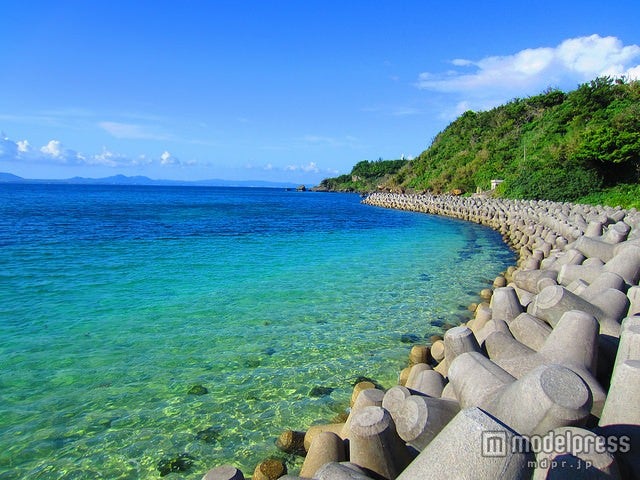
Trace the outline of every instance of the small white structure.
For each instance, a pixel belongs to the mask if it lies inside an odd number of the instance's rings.
[[[500,179],[492,179],[491,182],[491,190],[495,190],[497,186],[504,182],[504,180]]]

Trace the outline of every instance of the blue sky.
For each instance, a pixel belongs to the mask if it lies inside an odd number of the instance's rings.
[[[237,179],[270,180],[316,184],[323,178],[349,172],[357,161],[416,156],[428,146],[435,135],[466,109],[485,110],[513,98],[537,94],[549,86],[569,90],[601,74],[640,76],[640,3],[636,1],[494,1],[360,0],[166,1],[81,0],[25,1],[0,3],[0,170],[29,178],[100,177],[119,173],[165,179]]]

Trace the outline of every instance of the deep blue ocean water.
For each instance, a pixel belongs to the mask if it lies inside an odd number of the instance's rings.
[[[481,289],[515,259],[496,232],[467,222],[365,206],[357,195],[290,192],[276,189],[0,184],[0,479],[125,479],[160,478],[158,465],[163,459],[187,453],[193,465],[189,471],[169,474],[166,479],[199,479],[208,468],[232,462],[249,476],[260,459],[279,454],[273,442],[283,429],[303,429],[315,422],[327,422],[348,407],[353,382],[360,376],[371,377],[386,387],[394,385],[412,344],[441,331],[442,322],[459,320]],[[204,396],[187,393],[196,384],[209,390]]]

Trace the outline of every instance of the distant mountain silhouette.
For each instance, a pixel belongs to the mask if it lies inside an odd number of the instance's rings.
[[[21,182],[25,180],[21,177],[8,173],[6,173],[0,172],[0,182]]]
[[[169,180],[157,180],[149,178],[145,176],[127,176],[120,174],[108,177],[98,178],[75,177],[67,179],[26,179],[10,173],[0,172],[0,183],[31,183],[82,184],[105,185],[144,185],[167,186],[216,186],[239,187],[260,187],[283,188],[297,188],[299,184],[283,182],[277,182],[254,180],[230,180],[216,179],[189,181]]]

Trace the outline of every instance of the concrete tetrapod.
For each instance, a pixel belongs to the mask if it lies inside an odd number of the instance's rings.
[[[408,377],[405,384],[406,388],[413,388],[417,382],[417,377],[422,371],[432,370],[431,366],[425,363],[419,363],[411,366],[410,368]]]
[[[202,480],[244,480],[244,476],[242,472],[236,468],[232,466],[226,465],[222,465],[224,466],[217,467],[210,470],[202,477]]]
[[[503,332],[508,333],[510,332],[508,324],[504,320],[498,319],[493,319],[488,321],[480,331],[476,333],[476,337],[480,345],[484,345],[486,338],[490,335],[495,332]]]
[[[595,376],[598,348],[598,322],[593,316],[581,311],[569,311],[563,315],[538,352],[527,353],[523,345],[509,335],[502,333],[495,333],[486,339],[485,345],[490,358],[498,365],[516,378],[521,378],[535,368],[544,365],[560,364],[569,368],[580,376],[588,386],[592,394],[593,399],[592,412],[596,417],[600,415],[606,397],[606,393]]]
[[[345,462],[337,463],[333,462],[326,464],[317,471],[314,479],[319,480],[368,480],[372,477],[367,476],[359,467],[350,462]]]
[[[614,255],[614,244],[608,243],[596,238],[585,236],[581,236],[574,244],[574,248],[582,253],[589,258],[595,257],[601,259],[604,263],[612,259]]]
[[[504,359],[521,358],[528,358],[536,355],[536,351],[516,340],[510,332],[496,331],[489,335],[485,340],[484,345],[491,360],[499,364],[499,365],[517,378],[521,376],[510,371],[497,361]]]
[[[492,317],[492,313],[491,309],[487,303],[481,303],[476,309],[474,313],[474,317],[471,321],[467,323],[467,326],[472,329],[473,332],[476,333],[481,330],[484,326]],[[433,357],[436,361],[439,361],[443,358],[437,359]]]
[[[551,431],[539,442],[546,447],[536,453],[536,468],[534,472],[533,480],[544,480],[550,478],[560,480],[571,480],[575,479],[592,480],[619,480],[620,476],[618,465],[613,455],[607,451],[606,439],[591,431],[576,427],[561,427]],[[547,449],[550,445],[553,449]]]
[[[470,353],[459,356],[451,365],[449,380],[454,389],[462,407],[477,406],[488,412],[522,434],[544,434],[552,428],[569,425],[582,425],[588,417],[592,404],[591,392],[583,380],[576,373],[560,365],[541,365],[517,380],[489,359],[478,354]]]
[[[335,433],[341,436],[344,428],[345,423],[335,423],[331,424],[322,424],[314,425],[310,426],[305,434],[304,439],[304,447],[307,453],[309,449],[314,438],[319,434],[327,431]]]
[[[540,319],[526,313],[522,313],[511,322],[509,326],[511,332],[515,339],[532,349],[537,351],[542,347],[552,330],[548,324]]]
[[[508,385],[516,381],[514,377],[483,355],[476,352],[472,352],[461,355],[454,360],[449,370],[449,383],[462,409],[475,406],[485,409],[490,405],[496,395]]]
[[[383,407],[369,406],[357,411],[351,423],[350,444],[350,461],[362,468],[372,471],[386,479],[395,479],[406,467],[411,459],[408,449],[398,435],[392,417]]]
[[[541,267],[547,270],[555,271],[557,273],[561,270],[564,265],[581,265],[585,258],[583,254],[577,250],[573,249],[570,249],[565,251],[563,255],[555,259],[549,258],[542,262]],[[557,274],[556,278],[560,284],[560,281]]]
[[[352,393],[350,402],[350,406],[353,406],[361,392],[368,389],[375,389],[375,384],[369,381],[360,381],[354,385]]]
[[[507,426],[479,408],[469,408],[459,412],[404,471],[397,480],[440,480],[449,478],[483,480],[522,480],[531,478],[533,457],[531,453],[512,453],[509,447],[519,435]]]
[[[487,411],[523,435],[543,435],[555,428],[562,426],[581,426],[585,424],[589,416],[592,405],[592,398],[590,390],[581,378],[571,370],[561,365],[543,365],[533,370],[520,379],[507,386],[495,399]]]
[[[599,265],[575,264],[565,264],[560,267],[557,279],[558,283],[565,286],[576,280],[583,280],[588,283],[591,283],[604,271],[603,266]]]
[[[570,365],[578,365],[585,368],[592,373],[596,371],[598,352],[598,341],[599,326],[597,321],[593,316],[581,311],[567,311],[561,318],[538,352],[552,362]]]
[[[496,288],[493,293],[490,304],[493,319],[501,319],[508,323],[509,323],[520,314],[524,311],[516,293],[513,287],[504,287],[502,288]]]
[[[593,315],[598,321],[600,325],[600,333],[615,337],[619,337],[620,322],[620,307],[621,302],[629,301],[623,293],[614,289],[608,289],[597,297],[605,296],[607,300],[600,303],[609,311],[604,310],[597,305],[579,296],[562,286],[549,286],[542,290],[528,309],[528,313],[545,321],[555,327],[564,313],[573,310],[579,310]]]
[[[446,383],[444,377],[437,371],[429,369],[420,371],[411,381],[407,381],[406,386],[411,389],[426,395],[433,397],[440,397]]]
[[[603,268],[606,271],[615,273],[621,276],[630,285],[637,285],[640,278],[640,246],[631,243],[620,246],[620,248],[616,249],[617,253],[612,259],[606,262]]]
[[[618,442],[627,440],[631,448],[626,451],[620,451],[619,456],[622,468],[627,470],[630,478],[640,478],[640,405],[637,400],[640,396],[640,317],[627,317],[622,324],[620,342],[611,380],[610,388],[599,423],[601,434]]]
[[[557,271],[553,270],[520,270],[515,272],[513,278],[515,285],[520,288],[535,294],[539,293],[539,289],[538,287],[540,280],[546,278],[555,281],[557,278]]]
[[[313,477],[318,469],[327,463],[332,462],[340,462],[346,460],[346,454],[344,442],[339,436],[331,432],[322,432],[314,438],[312,443],[303,463],[300,473],[301,477]]]
[[[340,434],[341,438],[348,438],[350,431],[351,422],[355,414],[361,409],[368,406],[382,406],[382,402],[385,395],[383,391],[376,389],[366,389],[359,393],[354,404],[351,408],[349,415]]]
[[[589,301],[591,301],[609,289],[613,289],[621,291],[625,290],[626,286],[624,279],[618,274],[611,272],[604,272],[596,278],[592,283],[588,285],[580,295],[581,296]]]
[[[460,410],[459,402],[448,400],[414,395],[405,399],[401,407],[397,412],[395,418],[398,435],[410,445],[419,451],[423,450]]]
[[[533,368],[544,363],[557,363],[578,366],[592,373],[596,370],[599,324],[593,316],[581,311],[567,311],[556,325],[537,352],[524,345],[507,333],[497,332],[489,336],[485,342],[486,349],[491,359],[518,379]]]
[[[382,407],[389,412],[395,422],[397,423],[396,416],[406,399],[413,395],[420,394],[404,386],[398,385],[386,391],[383,398]]]
[[[466,327],[460,326],[449,329],[444,336],[444,341],[445,353],[444,358],[435,369],[444,376],[447,376],[448,367],[453,360],[459,355],[468,352],[481,352],[480,347],[472,330]]]
[[[628,289],[627,295],[630,301],[630,307],[628,312],[628,316],[631,316],[640,314],[640,286],[634,286]]]
[[[589,299],[589,302],[604,312],[602,317],[597,317],[600,323],[600,333],[615,337],[619,336],[620,323],[627,313],[630,305],[629,299],[624,292],[614,288],[608,288],[598,293]],[[583,298],[587,298],[584,295],[589,293],[589,286],[583,293]]]

